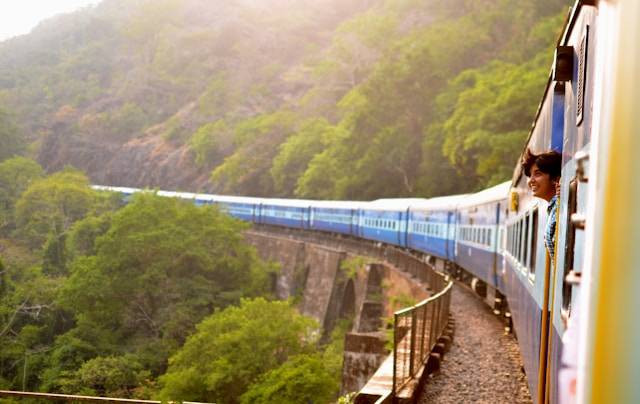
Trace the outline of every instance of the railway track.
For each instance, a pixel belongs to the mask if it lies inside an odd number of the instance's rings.
[[[451,349],[445,356],[439,372],[431,376],[425,384],[419,399],[419,404],[458,404],[462,403],[519,404],[531,404],[531,398],[517,342],[512,334],[505,334],[503,322],[468,288],[458,283],[454,285],[451,306],[451,312],[456,322],[456,332]]]

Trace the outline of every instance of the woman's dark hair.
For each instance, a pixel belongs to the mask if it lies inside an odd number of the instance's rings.
[[[522,159],[521,165],[527,178],[531,176],[531,169],[534,164],[544,173],[549,175],[551,179],[558,179],[561,175],[562,155],[555,151],[551,151],[538,154],[533,154],[528,147]]]

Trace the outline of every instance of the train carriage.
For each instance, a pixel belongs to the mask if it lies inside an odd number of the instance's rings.
[[[408,200],[396,199],[381,199],[366,204],[359,212],[358,236],[363,238],[395,245],[403,247],[407,247],[407,223],[409,204]]]
[[[309,228],[313,230],[324,231],[343,234],[356,236],[358,233],[358,212],[365,204],[361,202],[343,201],[313,201],[310,208]]]
[[[508,192],[510,185],[509,181],[466,197],[457,207],[457,232],[455,244],[455,263],[467,271],[493,289],[498,289],[497,268],[499,264],[498,255],[498,242],[500,238],[500,224],[504,219],[504,214]]]
[[[259,219],[261,210],[262,202],[262,198],[246,197],[240,197],[217,195],[204,195],[203,197],[208,198],[223,211],[238,219],[257,223]]]
[[[309,229],[310,208],[313,202],[308,200],[267,199],[263,198],[259,217],[257,222],[263,224],[276,225],[304,229]]]
[[[454,261],[454,256],[456,229],[456,206],[469,195],[457,195],[427,199],[417,199],[411,202],[409,208],[407,239],[407,247],[420,251],[443,260]]]

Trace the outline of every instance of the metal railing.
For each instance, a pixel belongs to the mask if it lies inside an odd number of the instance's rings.
[[[421,374],[432,351],[443,334],[448,323],[452,288],[453,282],[447,279],[444,275],[437,273],[438,276],[433,278],[432,289],[441,291],[414,306],[398,311],[394,313],[393,388],[393,396],[402,389],[407,383]]]

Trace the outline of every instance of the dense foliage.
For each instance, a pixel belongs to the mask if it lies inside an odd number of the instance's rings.
[[[104,178],[111,157],[138,147],[135,157],[177,151],[188,153],[194,164],[162,162],[153,164],[174,164],[205,179],[210,174],[209,190],[233,194],[299,197],[368,199],[385,196],[425,196],[470,191],[507,179],[533,118],[547,78],[554,45],[570,0],[380,0],[230,1],[213,7],[205,0],[138,0],[105,0],[97,6],[45,22],[30,35],[0,43],[0,102],[12,108],[15,120],[0,112],[0,150],[10,155],[25,149],[6,129],[16,123],[24,129],[24,136],[47,169],[70,161],[88,171],[89,175]],[[120,161],[131,168],[117,172],[120,183],[163,186],[137,170],[150,169],[139,157]],[[179,186],[194,189],[188,174]],[[155,142],[156,148],[140,147],[142,142]]]
[[[279,395],[293,403],[313,397],[327,403],[338,396],[342,354],[341,344],[346,328],[339,326],[330,343],[321,346],[319,338],[322,333],[315,321],[299,314],[290,302],[270,302],[272,279],[276,268],[257,259],[254,249],[245,243],[242,231],[248,227],[211,206],[199,207],[181,200],[141,192],[123,205],[119,195],[92,191],[84,174],[71,168],[46,176],[38,164],[20,156],[0,162],[0,198],[4,223],[0,231],[0,388],[104,396],[228,402],[269,402]],[[281,383],[276,386],[271,383],[274,377]]]

